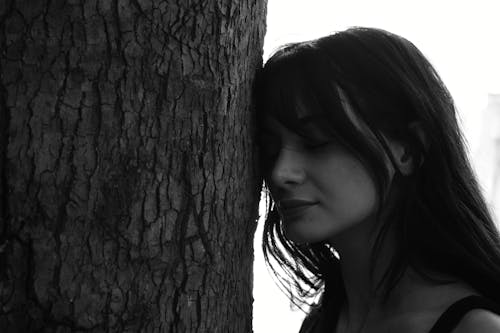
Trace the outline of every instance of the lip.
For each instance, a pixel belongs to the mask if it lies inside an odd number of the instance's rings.
[[[282,200],[278,201],[278,206],[283,210],[288,210],[297,208],[301,207],[310,206],[317,204],[317,202],[307,200],[299,199],[284,199],[286,200]]]
[[[319,203],[311,201],[299,199],[288,199],[286,200],[282,200],[278,202],[278,208],[281,214],[283,219],[288,221],[297,219],[303,216],[304,213],[310,208]]]

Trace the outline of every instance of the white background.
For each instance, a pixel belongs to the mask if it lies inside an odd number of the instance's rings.
[[[436,68],[454,98],[458,108],[461,125],[469,145],[469,153],[486,196],[498,217],[500,209],[490,196],[493,192],[492,175],[500,166],[494,163],[492,139],[495,135],[500,136],[500,109],[495,118],[485,112],[489,94],[494,93],[500,94],[500,0],[455,1],[449,0],[418,0],[412,1],[362,0],[268,0],[267,29],[264,50],[264,61],[279,46],[287,42],[308,40],[353,26],[364,26],[381,28],[400,35],[410,40],[422,51]],[[274,283],[263,262],[261,243],[263,221],[259,220],[255,241],[254,285],[254,316],[253,325],[255,333],[288,332],[298,332],[304,314],[298,310],[292,311],[287,299]],[[261,206],[261,216],[265,215]]]

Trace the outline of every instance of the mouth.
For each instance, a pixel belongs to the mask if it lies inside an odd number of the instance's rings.
[[[296,199],[289,199],[285,200],[280,200],[278,203],[278,208],[284,219],[289,220],[297,218],[303,215],[304,212],[310,208],[318,204],[318,202],[304,200]]]
[[[299,199],[284,199],[286,200],[282,200],[278,201],[278,207],[284,210],[286,210],[300,207],[311,206],[317,204],[318,202],[311,201]]]

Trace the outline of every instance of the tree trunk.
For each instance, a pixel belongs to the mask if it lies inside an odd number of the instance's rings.
[[[220,0],[65,0],[1,0],[0,5],[0,218],[0,332],[63,332],[80,331],[103,332],[251,332],[253,239],[258,211],[260,176],[255,165],[253,138],[254,123],[250,99],[250,89],[256,68],[260,67],[265,26],[266,0],[242,1]]]

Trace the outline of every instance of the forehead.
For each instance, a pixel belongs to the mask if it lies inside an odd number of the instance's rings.
[[[287,128],[280,122],[274,117],[267,116],[263,119],[260,133],[263,138],[265,138],[266,142],[277,140],[281,141],[285,140],[286,141],[290,139],[295,139],[299,136]]]
[[[261,126],[261,134],[269,134],[273,136],[276,136],[282,139],[301,140],[310,141],[308,140],[318,141],[331,140],[333,136],[325,131],[318,128],[313,117],[305,117],[299,121],[301,121],[300,129],[295,128],[291,128],[273,116],[265,116],[262,121]]]

